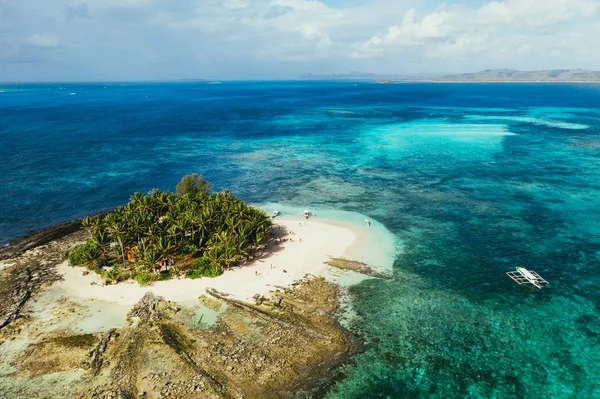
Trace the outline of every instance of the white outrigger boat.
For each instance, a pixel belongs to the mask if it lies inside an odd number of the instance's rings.
[[[534,271],[528,270],[521,266],[517,266],[515,271],[507,272],[506,274],[519,285],[526,284],[531,284],[540,289],[544,287],[542,284],[550,284],[538,274]]]
[[[272,218],[275,218],[280,215],[280,211],[279,210],[275,210],[272,215]]]

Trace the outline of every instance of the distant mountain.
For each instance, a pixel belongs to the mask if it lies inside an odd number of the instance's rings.
[[[600,82],[600,71],[591,71],[579,69],[565,69],[537,71],[522,71],[510,69],[490,69],[474,73],[455,74],[436,77],[428,80],[434,81],[447,82],[596,82]]]
[[[452,74],[445,75],[443,74],[428,73],[418,74],[380,74],[361,72],[352,72],[344,74],[305,74],[300,78],[308,80],[370,80],[379,83],[412,82],[424,81],[431,82],[600,82],[600,71],[591,71],[579,69],[565,69],[534,71],[522,71],[511,69],[489,69],[474,73]]]
[[[361,72],[354,71],[343,74],[316,74],[308,73],[301,76],[301,79],[314,80],[404,80],[421,79],[426,80],[441,76],[438,74],[381,74]]]

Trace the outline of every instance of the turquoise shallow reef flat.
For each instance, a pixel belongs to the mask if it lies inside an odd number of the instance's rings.
[[[383,85],[348,82],[226,82],[217,86],[202,83],[29,85],[6,87],[0,98],[0,240],[2,244],[29,231],[125,203],[132,192],[172,188],[183,173],[202,172],[218,189],[227,188],[248,202],[353,211],[380,221],[395,237],[399,249],[394,266],[395,280],[368,280],[350,289],[356,313],[350,325],[370,346],[344,369],[344,377],[329,389],[328,398],[600,398],[600,126],[600,85],[572,84],[416,84]],[[517,285],[504,274],[520,264],[543,275],[552,285],[543,291]]]

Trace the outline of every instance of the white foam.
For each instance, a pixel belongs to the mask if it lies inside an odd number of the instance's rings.
[[[590,127],[588,125],[557,120],[532,117],[521,116],[491,115],[469,115],[464,117],[473,120],[500,120],[511,121],[535,124],[535,125],[553,127],[564,129],[581,130],[587,129]]]

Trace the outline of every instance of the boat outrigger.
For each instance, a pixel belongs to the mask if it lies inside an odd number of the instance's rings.
[[[550,284],[538,274],[534,271],[528,270],[521,266],[517,266],[515,271],[511,271],[506,273],[510,278],[520,285],[525,284],[531,284],[540,289],[544,287],[542,284]]]

